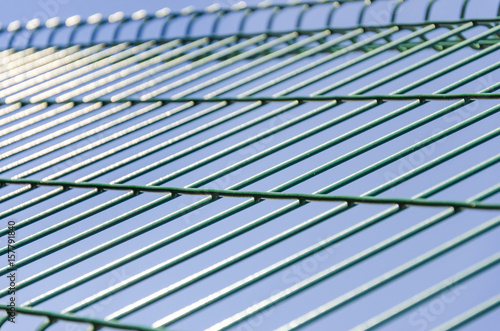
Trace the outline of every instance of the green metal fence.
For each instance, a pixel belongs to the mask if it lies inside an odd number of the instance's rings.
[[[17,321],[27,314],[45,318],[37,330],[54,328],[63,321],[85,324],[92,329],[156,330],[180,327],[178,323],[190,318],[239,293],[336,244],[417,209],[436,210],[437,214],[427,216],[346,258],[256,302],[243,302],[246,308],[206,326],[213,330],[240,327],[251,318],[375,257],[426,231],[440,235],[440,227],[466,212],[475,224],[394,268],[370,275],[372,279],[302,314],[291,315],[279,330],[294,329],[309,325],[436,260],[479,237],[492,233],[500,223],[499,137],[500,83],[494,79],[500,68],[500,3],[492,18],[468,18],[469,0],[455,3],[461,15],[454,20],[432,20],[434,0],[427,2],[420,23],[399,23],[398,16],[406,2],[344,0],[275,5],[265,2],[255,8],[239,3],[226,10],[214,5],[201,12],[188,8],[180,14],[163,10],[151,15],[139,11],[131,17],[115,14],[106,20],[96,15],[83,22],[78,16],[60,21],[15,23],[0,31],[8,46],[0,54],[0,178],[2,237],[8,239],[13,230],[6,222],[15,218],[15,241],[0,250],[6,257],[14,247],[17,258],[0,269],[3,278],[14,270],[20,275],[14,287],[25,300],[16,304]],[[230,280],[222,287],[196,301],[187,293],[184,298],[190,303],[170,313],[138,323],[128,318],[171,296],[182,299],[183,291],[278,245],[362,207],[378,207],[316,243],[300,248],[237,281]],[[85,287],[86,295],[62,309],[39,308],[60,298],[121,267],[201,233],[211,233],[213,227],[227,220],[246,219],[206,240],[104,288]],[[415,294],[367,319],[356,320],[359,331],[382,326],[448,289],[450,283],[460,284],[494,268],[500,260],[497,252]],[[285,216],[298,221],[216,261],[176,281],[151,279]],[[106,299],[117,298],[125,291],[150,281],[155,290],[94,318],[79,313]],[[450,137],[457,143],[388,178],[381,173],[397,162]],[[445,330],[461,327],[499,306],[499,295],[494,296],[445,322],[436,329]],[[365,24],[377,2],[391,4],[387,23]],[[356,23],[351,27],[335,27],[336,17],[345,6],[352,6]],[[160,238],[121,253],[115,249],[151,233],[163,233]],[[489,153],[462,168],[455,164],[480,147],[487,146]],[[322,8],[323,29],[303,28],[312,11]],[[262,32],[246,32],[253,16],[267,14],[259,22]],[[407,182],[416,188],[411,195],[395,195],[391,192]],[[168,37],[174,23],[184,19],[183,37]],[[1,288],[1,309],[9,311],[9,287]],[[486,173],[489,185],[476,187],[466,183]],[[129,223],[140,215],[146,221],[114,233],[115,227]],[[101,255],[112,257],[88,268],[80,264]],[[285,16],[292,27],[282,32],[275,26]],[[195,35],[196,26],[206,18],[205,35]],[[234,31],[220,29],[226,19],[237,23]],[[259,151],[233,156],[259,143],[264,145]],[[420,139],[410,142],[404,136],[422,129]],[[451,118],[468,107],[472,110],[456,120],[440,121]],[[229,177],[236,179],[214,187],[213,182]],[[337,178],[331,172],[345,165],[343,175]],[[237,158],[229,164],[216,163],[229,156]],[[165,214],[146,214],[156,208],[165,208]],[[447,166],[445,178],[433,173]],[[464,199],[447,199],[450,190]],[[181,227],[163,228],[177,220]],[[286,172],[300,164],[302,172]],[[193,196],[189,202],[180,205],[175,202]],[[100,40],[104,30],[110,36],[107,41]],[[77,246],[82,242],[96,243],[91,247]],[[264,208],[272,199],[280,203]],[[9,314],[0,321],[8,326]],[[151,38],[150,27],[159,34]],[[395,148],[379,150],[390,143]],[[295,147],[305,141],[308,147]]]

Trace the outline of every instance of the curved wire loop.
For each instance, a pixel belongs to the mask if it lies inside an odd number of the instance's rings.
[[[33,45],[32,46],[34,38],[34,37],[38,31],[42,28],[42,26],[41,24],[37,24],[39,25],[34,28],[33,28],[31,33],[29,37],[28,38],[27,42],[26,47],[32,47]]]
[[[304,29],[304,17],[310,9],[319,6],[331,5],[326,18],[326,28],[333,26],[334,16],[338,8],[347,3],[362,2],[357,18],[357,24],[362,25],[369,7],[374,1],[392,3],[394,5],[390,19],[390,24],[396,24],[397,16],[400,9],[405,0],[354,0],[292,1],[285,4],[273,4],[268,0],[256,6],[250,7],[239,3],[230,8],[221,8],[217,5],[212,5],[203,10],[195,10],[190,6],[177,13],[172,13],[166,7],[163,12],[152,14],[140,13],[140,15],[133,15],[129,16],[113,14],[107,19],[80,20],[76,17],[65,22],[53,22],[44,26],[52,30],[48,38],[47,45],[53,45],[55,37],[60,28],[64,26],[71,28],[68,44],[74,43],[78,30],[83,26],[93,25],[93,30],[90,37],[89,43],[95,43],[99,32],[104,24],[117,24],[112,37],[112,42],[117,42],[121,32],[126,24],[132,21],[141,21],[134,35],[136,41],[141,40],[148,23],[159,19],[163,20],[159,39],[166,38],[171,23],[178,18],[190,16],[184,32],[186,37],[190,37],[198,19],[207,15],[215,14],[216,16],[211,25],[210,34],[216,35],[222,19],[232,13],[243,11],[236,29],[233,33],[240,35],[245,33],[246,24],[251,14],[264,10],[271,10],[270,14],[263,24],[264,32],[272,31],[278,14],[285,9],[293,7],[300,7],[300,11],[293,17],[287,19],[295,23],[295,29],[299,30]],[[31,47],[37,34],[44,25],[40,23],[36,26],[18,23],[17,27],[9,29],[1,29],[0,33],[9,33],[8,47],[12,48],[18,39],[20,34],[27,36],[26,47]],[[459,19],[465,19],[467,9],[470,5],[471,0],[463,0],[457,3],[460,10]],[[438,0],[427,0],[424,15],[425,21],[429,21],[434,6]],[[500,17],[500,0],[498,0],[499,4],[497,17]]]
[[[244,33],[245,27],[247,21],[250,16],[254,11],[255,10],[247,8],[246,7],[245,12],[240,22],[238,29],[238,33],[240,34]]]
[[[165,21],[162,27],[161,32],[161,38],[166,38],[169,25],[172,20],[180,16],[181,15],[176,13],[174,14],[170,14],[166,16]]]
[[[326,26],[328,27],[332,26],[333,17],[336,10],[340,7],[340,3],[338,2],[334,2],[333,4],[332,2],[332,6],[329,12],[327,17]]]
[[[130,21],[132,21],[132,19],[126,18],[123,19],[117,22],[118,23],[113,35],[112,40],[115,43],[117,43],[119,38],[120,32],[121,31],[124,24]]]
[[[310,7],[310,5],[306,4],[304,4],[297,18],[296,25],[297,26],[295,26],[297,30],[301,29],[301,25],[302,25],[303,18]]]
[[[272,8],[272,13],[269,18],[267,24],[266,29],[267,31],[271,31],[272,30],[272,26],[276,17],[277,13],[281,11],[281,7],[280,6],[276,6]]]
[[[13,45],[15,41],[16,36],[19,32],[20,31],[22,30],[20,29],[18,29],[14,31],[13,30],[11,36],[9,40],[7,48],[8,47],[9,49],[13,48]]]
[[[186,27],[185,34],[185,36],[189,37],[191,34],[192,29],[195,22],[197,18],[202,16],[206,13],[202,12],[202,13],[197,12],[193,12],[191,15],[191,17]]]
[[[391,24],[394,24],[396,22],[397,16],[397,12],[399,8],[403,3],[403,1],[397,1],[396,5],[394,6],[393,11],[391,17]]]

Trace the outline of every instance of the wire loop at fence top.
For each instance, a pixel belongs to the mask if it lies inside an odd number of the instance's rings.
[[[133,38],[127,39],[134,42],[142,40],[146,26],[153,21],[163,21],[163,25],[158,34],[154,39],[158,41],[168,38],[168,29],[176,20],[183,19],[189,20],[185,27],[183,38],[189,41],[195,22],[204,16],[213,16],[212,25],[207,36],[215,37],[221,33],[218,27],[225,18],[236,14],[239,21],[238,28],[233,31],[224,31],[223,34],[227,35],[248,36],[245,25],[251,15],[257,12],[269,11],[268,20],[260,25],[265,28],[259,33],[272,33],[274,29],[274,21],[282,13],[287,15],[287,21],[296,22],[290,26],[290,31],[302,31],[303,27],[302,22],[308,12],[319,6],[325,7],[328,12],[324,25],[324,29],[335,27],[334,13],[342,6],[360,2],[357,21],[359,27],[364,25],[364,17],[373,5],[380,3],[391,3],[390,20],[383,24],[365,26],[366,30],[372,30],[393,25],[412,26],[412,24],[403,22],[399,23],[397,19],[398,10],[404,5],[404,1],[398,0],[375,0],[371,1],[363,0],[323,0],[321,1],[290,1],[285,4],[274,4],[270,1],[264,1],[255,7],[249,6],[242,0],[228,8],[224,8],[217,4],[210,5],[204,10],[197,10],[192,7],[187,7],[179,12],[173,12],[167,8],[162,9],[153,14],[149,14],[144,10],[140,10],[129,16],[119,12],[105,18],[100,14],[95,14],[84,20],[78,14],[63,21],[57,18],[53,18],[45,22],[35,19],[24,24],[19,21],[14,21],[4,27],[0,27],[0,34],[10,34],[9,47],[15,47],[18,38],[24,40],[19,43],[26,47],[31,47],[36,34],[40,31],[47,29],[51,31],[48,39],[47,46],[51,45],[59,29],[68,28],[72,29],[67,42],[68,46],[73,44],[77,31],[87,26],[94,28],[87,43],[90,44],[96,43],[99,30],[108,25],[112,25],[114,29],[111,40],[106,41],[111,44],[126,40],[120,40],[122,29],[129,23],[138,22]],[[457,23],[468,21],[465,17],[470,0],[462,0],[456,2],[460,12]],[[499,1],[497,13],[490,18],[472,19],[477,24],[498,23],[500,15],[500,3]],[[427,22],[431,19],[432,9],[438,1],[434,0],[427,0],[427,6],[422,16]],[[448,24],[444,20],[438,24]],[[298,12],[293,8],[301,8]]]

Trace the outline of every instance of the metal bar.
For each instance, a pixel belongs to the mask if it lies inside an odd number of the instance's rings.
[[[45,181],[25,179],[8,179],[0,178],[0,187],[7,184],[30,185],[32,189],[40,186],[61,187],[65,190],[72,188],[83,188],[101,190],[131,191],[136,195],[144,192],[159,193],[169,193],[173,195],[193,195],[212,196],[213,198],[222,197],[252,198],[256,200],[263,199],[288,200],[297,200],[303,203],[308,201],[335,202],[345,202],[351,204],[396,204],[400,206],[415,206],[438,207],[448,207],[468,209],[473,209],[500,210],[500,204],[471,203],[458,201],[444,201],[421,199],[387,198],[349,196],[318,194],[292,193],[253,191],[245,191],[214,189],[183,188],[179,187],[151,186],[97,183],[57,181]]]
[[[0,97],[3,98],[11,94],[30,87],[31,86],[42,83],[58,75],[64,74],[79,67],[84,66],[92,61],[97,60],[102,57],[105,57],[118,49],[121,49],[124,45],[118,45],[110,49],[105,49],[103,44],[99,44],[89,48],[85,48],[74,54],[69,55],[61,61],[65,64],[58,68],[48,71],[46,71],[40,68],[34,69],[33,74],[34,77],[4,89],[0,90]],[[32,87],[35,91],[38,87]]]
[[[425,118],[424,121],[428,121],[432,119],[429,118]],[[206,202],[207,201],[202,201],[202,204],[205,204]],[[156,201],[155,203],[157,203]],[[167,198],[168,200],[168,197]]]
[[[468,323],[478,318],[484,314],[492,310],[497,308],[500,304],[500,294],[476,306],[462,314],[452,319],[431,330],[436,331],[455,330]]]
[[[153,331],[164,330],[161,328],[151,328],[135,325],[126,324],[90,318],[64,314],[48,311],[32,309],[33,308],[16,307],[16,313],[28,315],[38,316],[42,316],[46,317],[50,319],[52,323],[56,321],[61,320],[72,322],[88,324],[92,325],[96,328],[100,328],[104,327],[108,328],[126,330]],[[4,304],[0,304],[0,309],[8,312],[10,307]]]
[[[195,279],[200,279],[207,276],[216,271],[229,266],[270,246],[287,238],[335,215],[354,206],[346,203],[331,210],[321,215],[316,219],[307,221],[270,239],[228,259],[212,267],[185,281],[180,282],[180,285],[168,287],[149,296],[148,300],[143,300],[139,303],[133,304],[114,314],[107,316],[110,318],[117,318],[122,317],[136,310],[156,301],[169,294],[189,284]],[[281,208],[276,212],[271,213],[258,220],[251,222],[237,230],[233,230],[233,235],[229,236],[229,233],[213,240],[206,244],[201,246],[195,250],[199,252],[205,251],[214,245],[229,239],[224,237],[233,237],[246,227],[248,232],[248,230],[254,228],[257,224],[270,221],[274,217],[282,215],[303,205],[297,201],[293,203]],[[460,147],[432,161],[427,163],[427,167],[432,167],[462,153],[472,146],[476,146],[479,141],[483,141],[483,139],[479,138],[466,148]],[[194,312],[208,303],[202,302],[197,305],[180,313],[169,319],[169,324]],[[395,185],[399,184],[401,180],[394,180],[394,181],[386,183],[377,188],[362,195],[362,196],[378,194]],[[407,174],[399,176],[408,179],[426,170],[426,167],[422,166],[411,171],[411,176]],[[239,284],[238,288],[246,286],[261,278],[253,275],[243,282],[246,285]],[[224,291],[218,296],[214,295],[210,296],[210,302],[220,299],[233,291]],[[318,192],[332,191],[331,185],[330,185]],[[306,257],[313,253],[303,253],[301,258]],[[274,272],[280,270],[274,266],[270,269]],[[157,267],[155,273],[164,268]],[[500,190],[500,185],[493,190],[496,191]],[[346,181],[352,181],[352,178],[346,178]],[[334,241],[338,240],[338,236],[334,236]],[[399,205],[395,210],[402,210]],[[360,229],[356,229],[357,231],[352,231],[350,235],[358,231]],[[451,209],[454,213],[460,210]],[[500,128],[498,130],[497,135],[500,135]],[[488,135],[482,136],[487,139]],[[344,234],[339,238],[344,238]],[[280,266],[284,267],[289,264]]]
[[[500,252],[499,252],[468,268],[440,282],[392,308],[374,317],[362,324],[352,329],[352,331],[371,330],[380,326],[412,308],[425,302],[439,294],[473,277],[480,273],[485,271],[493,267],[500,262]]]
[[[148,98],[146,102],[179,103],[184,103],[188,102],[201,103],[205,102],[210,103],[226,102],[229,103],[242,102],[246,103],[257,102],[289,102],[293,101],[304,102],[318,102],[335,101],[339,102],[356,101],[370,101],[374,100],[378,102],[385,101],[443,101],[467,99],[472,100],[493,100],[500,99],[500,93],[464,93],[452,94],[389,94],[367,95],[337,95],[325,96],[321,95],[305,96],[252,97],[228,97],[196,98]],[[85,102],[78,99],[68,99],[64,101],[76,104],[101,103],[105,104],[131,102],[135,103],[144,102],[144,100],[133,98],[124,98],[117,102],[112,102],[111,100],[102,98],[97,98],[93,100]],[[49,99],[44,99],[35,103],[19,101],[20,105],[30,105],[38,103],[45,103],[49,105],[60,104],[60,102],[53,101]],[[7,104],[0,102],[0,105]]]
[[[304,326],[326,314],[387,283],[400,277],[410,271],[419,267],[428,262],[473,239],[495,228],[500,225],[500,217],[496,217],[482,224],[429,251],[378,277],[341,296],[314,310],[300,317],[277,329],[281,331],[297,329]],[[311,286],[313,282],[316,283],[320,275],[324,278],[328,277],[337,266],[333,266],[323,272],[303,281],[292,287],[294,290],[300,287],[307,286]],[[154,323],[153,326],[158,327],[162,323]]]
[[[439,158],[435,162],[431,162],[432,166],[434,166],[448,159],[465,151],[466,149],[485,141],[484,139],[488,139],[492,136],[486,135],[484,137],[480,138],[475,141],[470,142],[469,146],[464,146],[453,151]],[[412,171],[411,176],[406,174],[399,177],[401,177],[406,179],[410,178],[416,174],[426,170],[426,167],[419,167],[416,171]],[[227,215],[234,213],[242,209],[242,206],[247,205],[252,205],[252,201],[242,204],[233,209],[228,211]],[[198,229],[213,223],[215,220],[209,219],[203,224],[198,224],[192,227],[194,229]],[[153,247],[156,245],[164,245],[173,240],[175,240],[175,235],[171,238],[167,238],[163,241],[161,241],[151,246]],[[368,194],[377,194],[388,188],[386,186],[382,186],[386,188],[378,188],[374,191],[369,192]],[[260,221],[262,225],[262,220],[251,222],[256,224],[250,224],[242,228],[250,229],[254,228],[259,221]],[[213,245],[213,241],[207,245],[209,246],[204,246],[197,252],[201,252],[211,247],[210,245]],[[394,180],[389,183],[391,185],[395,185],[401,182],[401,180]],[[273,216],[281,215],[286,212],[283,209]],[[296,203],[294,207],[293,204],[291,211],[302,204]],[[182,231],[187,234],[190,233],[191,229],[186,229],[186,231]],[[215,240],[216,244],[220,243],[219,240]],[[192,253],[186,255],[189,257],[192,256]],[[348,204],[347,207],[351,207]],[[164,268],[167,265],[163,265]],[[143,254],[145,252],[140,252]],[[152,272],[149,274],[153,274]],[[235,232],[238,233],[238,231]]]
[[[21,191],[14,192],[3,199],[5,199],[10,198],[19,194],[23,192],[22,188]],[[213,137],[216,139],[212,139],[204,145],[207,145],[220,139],[224,136],[219,136],[217,137]],[[236,130],[229,131],[227,135],[232,134],[244,129],[245,128],[241,127]],[[251,123],[252,125],[257,123],[265,118],[261,116],[261,117],[257,119]],[[267,117],[271,117],[273,115],[279,114],[279,112],[272,112],[267,115]],[[339,42],[343,39],[338,37],[337,41]],[[297,103],[293,103],[288,106],[295,106],[296,104]],[[255,107],[260,105],[261,104],[257,104],[252,106]],[[315,113],[313,112],[307,116],[311,116]],[[141,153],[141,156],[146,155],[145,153]],[[151,152],[155,149],[150,149],[150,153]],[[53,175],[52,178],[46,178],[49,179],[53,179],[54,177]],[[284,128],[282,125],[279,129]],[[226,104],[222,104],[219,106],[223,106]],[[90,161],[95,161],[95,158]],[[189,150],[193,152],[194,149]],[[247,109],[251,111],[251,108]],[[323,111],[327,109],[324,109],[320,111]],[[159,146],[162,148],[165,146]],[[127,160],[128,163],[131,160]],[[304,119],[308,117],[303,117]],[[87,176],[88,180],[89,176]],[[17,226],[21,226],[20,224]],[[201,145],[200,147],[197,148],[201,148]]]
[[[163,196],[138,208],[126,212],[18,261],[18,266],[22,266],[91,236],[173,199],[180,194],[204,194],[206,198],[117,237],[108,237],[104,243],[41,271],[17,284],[19,290],[159,226],[226,196],[250,199],[125,256],[118,256],[108,263],[25,302],[21,307],[34,306],[66,292],[118,267],[259,203],[263,199],[291,199],[295,202],[276,210],[205,243],[100,291],[64,309],[63,314],[77,312],[171,267],[313,201],[336,201],[342,204],[264,241],[153,293],[109,315],[106,319],[122,318],[276,244],[361,203],[385,203],[394,205],[382,212],[237,282],[158,321],[154,325],[170,325],[336,242],[340,241],[413,205],[443,207],[445,211],[410,228],[338,264],[338,268],[328,275],[318,274],[308,279],[309,283],[279,293],[218,324],[213,328],[226,328],[252,316],[266,307],[281,301],[458,213],[464,208],[491,208],[498,211],[500,205],[480,202],[500,191],[500,183],[465,201],[427,200],[430,196],[500,162],[499,154],[408,199],[376,197],[381,193],[499,136],[500,128],[486,133],[359,196],[329,195],[333,191],[364,177],[421,148],[479,122],[500,111],[500,105],[478,113],[449,128],[402,149],[311,194],[282,192],[325,171],[359,156],[477,100],[498,100],[500,83],[494,84],[477,93],[451,93],[456,89],[500,68],[500,61],[431,94],[404,94],[437,78],[494,52],[500,48],[497,36],[499,29],[495,20],[468,20],[440,25],[427,22],[412,25],[362,26],[343,31],[340,39],[353,41],[350,46],[337,46],[336,41],[323,39],[337,29],[323,29],[315,34],[300,29],[301,21],[308,9],[307,5],[302,7],[296,20],[296,30],[287,34],[267,31],[244,38],[245,21],[253,10],[242,12],[238,35],[224,37],[215,34],[199,42],[201,49],[187,54],[178,51],[170,65],[179,64],[185,67],[164,73],[168,66],[160,60],[164,38],[153,48],[138,40],[128,43],[120,54],[129,54],[122,60],[113,56],[92,60],[88,56],[75,62],[91,61],[73,69],[56,64],[56,53],[63,57],[64,50],[31,48],[22,55],[8,51],[0,53],[8,60],[1,74],[26,81],[18,84],[9,78],[10,90],[0,112],[7,124],[16,120],[16,125],[4,126],[0,136],[20,130],[25,131],[2,141],[5,146],[47,130],[39,141],[48,141],[69,132],[69,126],[50,133],[48,129],[114,102],[114,109],[139,103],[145,106],[134,114],[139,118],[150,110],[168,103],[180,103],[173,111],[179,113],[199,104],[214,104],[180,120],[111,148],[38,181],[23,178],[136,131],[149,125],[144,121],[30,169],[27,163],[36,158],[33,154],[4,166],[12,168],[27,165],[12,180],[0,181],[0,186],[14,183],[26,186],[0,197],[0,201],[6,201],[45,185],[57,188],[1,212],[1,218],[55,197],[68,189],[86,189],[90,191],[19,222],[21,228],[108,190],[126,190],[125,194],[21,239],[21,247],[145,192],[160,192]],[[267,192],[242,190],[247,186],[408,112],[417,110],[423,104],[442,100],[458,101],[289,180]],[[221,190],[202,189],[205,184],[273,154],[306,138],[391,101],[413,101],[408,104],[315,147]],[[328,121],[191,183],[185,187],[162,187],[168,181],[191,172],[252,143],[292,127],[299,128],[301,122],[349,101],[366,101],[365,105]],[[247,139],[239,141],[198,161],[166,174],[143,186],[129,185],[124,183],[191,154],[273,117],[291,110],[304,102],[325,102],[314,109]],[[283,102],[282,106],[269,112],[146,166],[135,168],[109,184],[85,183],[175,144],[273,102]],[[105,159],[183,125],[220,110],[233,103],[241,103],[239,109],[154,146],[88,174],[85,168],[93,162]],[[474,49],[474,54],[389,94],[365,95],[370,91],[468,46]],[[369,52],[285,89],[270,97],[253,95],[327,61],[355,51]],[[389,50],[398,50],[399,54],[339,80],[308,96],[286,95]],[[328,50],[333,53],[321,55],[328,60],[303,66],[235,97],[224,97],[225,93],[293,63]],[[157,17],[167,16],[163,29],[165,33],[169,22],[181,17],[189,19],[185,37],[172,40],[172,44],[188,42],[196,18],[213,13],[195,13],[189,8],[178,14],[163,13]],[[385,72],[387,66],[430,47],[440,52],[390,75]],[[380,75],[373,82],[347,95],[328,96],[322,95],[374,72]],[[326,309],[335,309],[380,286],[388,280],[379,277],[357,292],[351,290]],[[499,301],[493,298],[447,324],[456,327],[496,307]],[[114,41],[97,46],[115,45],[123,24],[146,17],[141,25],[156,18],[148,14],[135,15],[129,19],[116,14],[107,21],[115,26]],[[246,71],[288,54],[296,54],[253,75],[242,76]],[[206,80],[202,78],[242,59],[248,60],[240,67]],[[411,304],[424,301],[444,288],[438,284],[414,298]],[[193,93],[227,80],[228,84],[201,97],[189,97]],[[74,137],[41,150],[46,155],[76,142]],[[3,153],[7,157],[32,148],[37,142],[30,141]],[[217,12],[213,28],[216,33],[219,19],[232,12],[244,10],[240,2],[230,10]],[[74,181],[53,181],[81,169],[84,176]],[[286,6],[269,6],[274,11],[267,21],[271,31],[273,22]],[[389,319],[410,307],[408,299],[392,309]],[[488,30],[468,40],[468,30],[480,24]],[[443,26],[451,30],[431,40],[425,34]],[[161,97],[163,93],[188,83],[190,87],[169,97]],[[60,76],[67,77],[65,88],[46,85]],[[414,265],[388,276],[394,279],[426,262],[418,261]],[[40,311],[48,320],[37,329],[44,330],[58,320]],[[103,131],[134,118],[125,116],[109,126],[98,126]],[[391,40],[398,30],[415,30],[396,41]],[[68,26],[73,24],[70,44],[78,28],[84,24],[69,20]],[[191,75],[189,66],[203,61],[203,68]],[[236,38],[225,45],[226,49],[213,48],[213,43]],[[10,43],[18,37],[19,27],[11,26]],[[178,76],[185,77],[156,87],[152,85]],[[360,22],[370,3],[366,1],[359,15]],[[101,63],[103,68],[84,70],[92,64]],[[274,37],[290,44],[281,49]],[[302,319],[305,324],[324,312]],[[157,123],[167,117],[162,114],[152,118]],[[468,0],[462,0],[462,11],[464,15]],[[84,107],[64,115],[78,104]],[[160,80],[151,79],[147,74],[160,75]],[[363,32],[376,32],[366,40]],[[297,43],[297,37],[309,35],[307,39]],[[51,105],[58,107],[36,114]],[[149,60],[160,65],[151,69]],[[243,45],[246,41],[254,49],[249,50]],[[47,76],[47,82],[33,80]],[[23,93],[30,98],[29,102],[20,97]],[[91,325],[92,330],[100,328],[100,324]],[[43,121],[45,125],[28,128]],[[36,84],[44,86],[35,92]],[[0,327],[6,321],[0,317]],[[260,56],[266,50],[270,55]]]

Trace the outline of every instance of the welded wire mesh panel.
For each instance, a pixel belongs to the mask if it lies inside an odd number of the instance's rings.
[[[188,8],[179,14],[163,10],[151,15],[141,11],[128,18],[118,13],[106,19],[96,15],[83,22],[78,16],[64,21],[15,23],[0,31],[3,50],[0,54],[0,210],[2,245],[0,308],[7,312],[0,320],[2,330],[202,330],[286,330],[302,328],[314,330],[408,330],[447,329],[495,330],[500,322],[498,307],[500,300],[500,213],[500,81],[500,3],[471,1],[344,1],[275,5],[265,2],[255,8],[239,3],[226,10],[214,5],[201,12]]]

